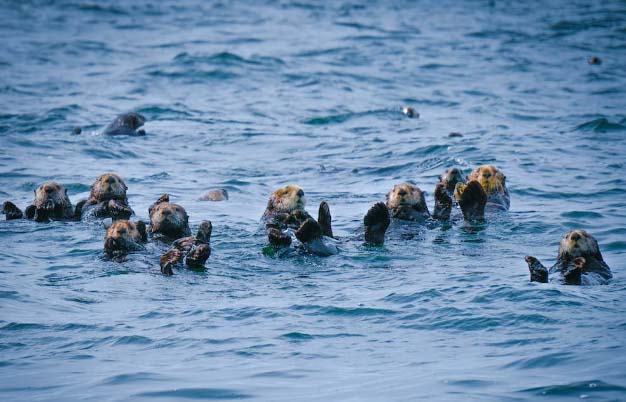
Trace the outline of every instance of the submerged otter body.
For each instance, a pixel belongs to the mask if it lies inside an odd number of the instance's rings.
[[[14,204],[8,201],[3,204],[3,212],[8,220],[25,218],[41,222],[47,222],[51,220],[73,220],[75,216],[72,204],[67,194],[67,190],[63,186],[56,182],[47,182],[39,186],[35,191],[35,199],[23,212]]]
[[[134,213],[128,204],[126,193],[127,187],[124,181],[119,175],[112,173],[107,173],[102,175],[95,181],[91,187],[90,195],[88,200],[79,202],[76,209],[76,215],[82,219],[93,218],[98,218],[129,219]]]
[[[544,283],[551,282],[569,285],[589,285],[606,284],[612,277],[611,270],[604,261],[595,238],[584,230],[573,230],[565,235],[560,242],[558,251],[557,262],[549,269],[543,266],[537,258],[530,256],[524,257],[529,267],[531,281]]]
[[[268,201],[267,206],[262,218],[270,244],[276,248],[285,248],[291,245],[294,237],[299,241],[304,249],[316,255],[325,256],[337,254],[338,250],[332,239],[332,232],[330,211],[326,202],[320,204],[319,213],[317,222],[305,209],[306,201],[304,192],[299,186],[287,185],[273,192]]]

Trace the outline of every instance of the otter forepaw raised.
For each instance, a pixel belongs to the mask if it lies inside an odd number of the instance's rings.
[[[371,245],[380,245],[384,244],[384,237],[387,229],[390,223],[390,217],[388,208],[383,202],[377,203],[369,209],[364,218],[365,234],[365,242]]]
[[[433,215],[434,219],[445,220],[450,218],[453,202],[453,201],[448,192],[444,183],[440,182],[436,186],[434,194],[435,200],[435,205]]]
[[[22,212],[16,205],[11,202],[7,201],[8,202],[4,202],[3,206],[2,213],[6,215],[6,220],[9,220],[20,219],[24,216]]]
[[[321,238],[323,235],[323,230],[321,226],[314,220],[309,218],[302,224],[295,234],[297,239],[303,243],[308,243],[315,239]]]
[[[455,188],[455,196],[461,208],[463,215],[466,220],[479,220],[484,218],[485,207],[487,200],[487,194],[480,183],[478,181],[472,180],[468,184],[458,183]]]
[[[334,238],[332,230],[332,223],[331,225],[332,219],[328,203],[324,201],[320,203],[318,214],[318,222],[322,229],[324,236],[331,237],[329,238]]]

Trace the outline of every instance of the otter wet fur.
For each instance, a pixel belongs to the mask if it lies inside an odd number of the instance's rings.
[[[170,203],[168,194],[164,194],[153,204],[149,207],[150,225],[149,229],[152,234],[166,237],[169,241],[184,237],[191,236],[191,231],[188,222],[189,218],[184,208],[178,204]]]
[[[146,120],[144,116],[138,113],[131,112],[118,115],[113,122],[112,122],[101,132],[105,135],[145,135],[145,130],[136,130],[140,127],[143,126]]]
[[[144,250],[143,244],[147,242],[147,229],[146,224],[142,221],[134,222],[127,220],[117,220],[107,229],[104,244],[104,251],[108,256],[121,262],[126,254],[135,251]]]
[[[530,273],[530,281],[543,283],[552,282],[570,285],[589,285],[606,284],[612,277],[611,270],[604,261],[595,238],[584,230],[579,229],[568,232],[560,241],[556,263],[549,269],[542,265],[537,258],[530,256],[525,257]]]
[[[75,214],[78,219],[95,218],[112,218],[113,220],[122,219],[128,219],[135,213],[128,204],[126,192],[128,188],[122,178],[118,175],[114,173],[107,173],[102,175],[92,184],[89,199],[81,201],[77,204]]]
[[[175,240],[172,245],[172,249],[163,254],[160,258],[160,262],[161,272],[166,275],[173,275],[173,267],[184,264],[189,268],[193,269],[202,268],[211,254],[210,239],[213,227],[211,221],[203,221],[200,226],[196,235]]]
[[[8,220],[25,218],[39,222],[70,220],[75,220],[74,209],[65,188],[57,182],[51,181],[41,185],[34,191],[35,195],[34,201],[23,212],[14,204],[8,201],[4,203],[2,211]]]
[[[265,211],[262,217],[270,245],[277,249],[288,247],[293,243],[289,231],[296,231],[295,236],[302,244],[305,249],[311,253],[323,256],[336,254],[338,251],[335,245],[324,239],[332,237],[332,227],[330,211],[327,203],[321,202],[319,209],[318,222],[305,210],[306,200],[304,192],[298,185],[288,185],[275,190],[270,197]]]

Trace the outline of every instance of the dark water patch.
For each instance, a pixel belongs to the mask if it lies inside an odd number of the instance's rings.
[[[100,385],[108,386],[113,385],[127,385],[133,383],[154,382],[158,381],[159,382],[171,379],[169,377],[154,373],[150,372],[134,372],[132,373],[128,373],[120,374],[108,377],[101,381]]]
[[[607,398],[612,398],[616,397],[621,399],[626,391],[626,387],[612,384],[599,380],[591,380],[589,381],[580,381],[567,384],[557,385],[551,385],[521,390],[520,393],[532,394],[537,396],[560,397],[566,396],[577,397],[583,399],[587,399],[590,395],[599,396],[608,392]]]
[[[114,346],[125,345],[147,345],[153,343],[153,340],[147,337],[138,335],[131,335],[129,336],[124,336],[117,338],[113,344]]]
[[[503,366],[504,369],[514,368],[517,369],[526,369],[547,368],[569,364],[577,359],[577,354],[570,352],[559,352],[546,354],[536,357],[519,359]]]
[[[274,67],[285,64],[280,58],[257,56],[253,56],[250,58],[245,58],[234,53],[228,52],[222,52],[209,55],[197,55],[184,52],[175,56],[173,60],[174,63],[181,65],[189,66],[207,64],[222,66],[244,66],[246,65]]]
[[[172,390],[153,391],[136,394],[133,396],[141,398],[152,398],[183,399],[223,400],[248,399],[253,397],[253,395],[241,392],[236,390],[215,388],[180,388]]]
[[[564,212],[560,214],[561,216],[565,218],[576,219],[598,219],[603,218],[604,215],[600,213],[589,211],[570,211],[568,212]]]
[[[613,131],[620,131],[626,129],[626,125],[622,122],[618,123],[614,123],[605,118],[599,118],[581,124],[575,127],[576,130],[584,131],[588,131],[598,133],[603,133]]]
[[[340,316],[351,317],[374,316],[380,315],[385,316],[396,314],[396,311],[388,309],[371,308],[361,307],[344,307],[328,306],[306,305],[295,305],[290,308],[297,311],[304,311],[309,312],[306,314]]]

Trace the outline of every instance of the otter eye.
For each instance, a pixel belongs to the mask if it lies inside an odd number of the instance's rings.
[[[403,189],[398,192],[398,193],[400,196],[404,196],[408,193]]]

